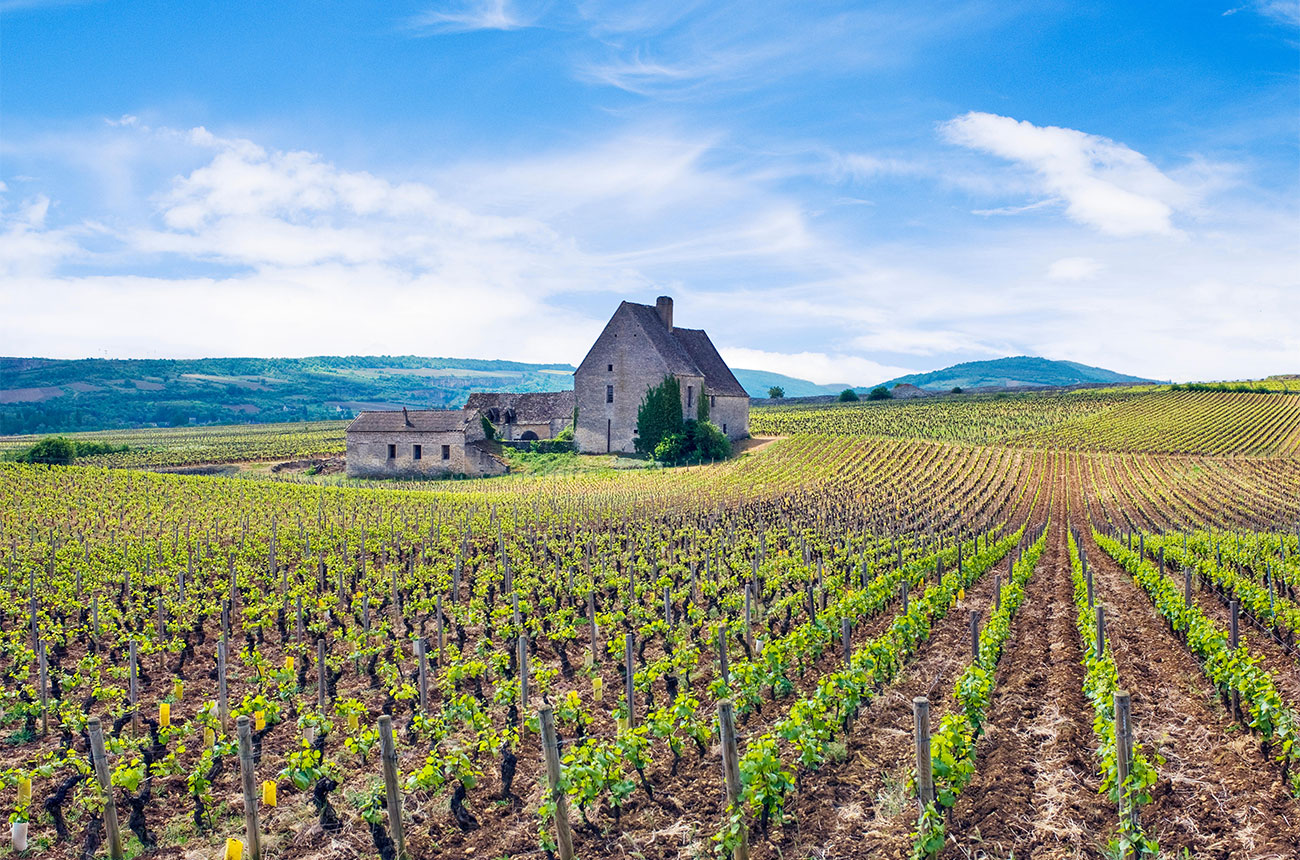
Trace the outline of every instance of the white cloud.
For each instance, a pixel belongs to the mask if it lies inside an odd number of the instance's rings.
[[[1287,25],[1294,27],[1300,26],[1300,0],[1261,0],[1253,5],[1261,14]],[[1234,9],[1229,11],[1239,11]]]
[[[830,354],[819,352],[780,353],[748,348],[720,348],[720,353],[730,366],[769,371],[808,380],[820,384],[845,384],[859,386],[874,384],[915,371],[911,369],[882,364],[861,356],[846,354]]]
[[[1064,199],[1068,216],[1075,221],[1113,236],[1179,235],[1171,220],[1175,211],[1189,207],[1193,201],[1190,192],[1156,168],[1144,155],[1110,139],[1067,128],[1043,126],[988,113],[970,112],[940,125],[941,134],[951,142],[1015,162],[1036,173],[1043,193]]]
[[[1055,261],[1048,267],[1047,276],[1051,280],[1078,281],[1092,279],[1104,268],[1097,260],[1089,257],[1066,257]]]
[[[1250,201],[1208,201],[1192,242],[1167,242],[1162,235],[1120,243],[1049,220],[991,219],[960,235],[875,236],[855,221],[876,216],[864,207],[841,207],[837,220],[809,211],[807,183],[820,180],[828,198],[841,192],[827,171],[802,173],[791,190],[782,171],[746,169],[728,136],[640,130],[569,149],[511,160],[477,160],[442,166],[419,179],[344,168],[320,154],[271,148],[198,130],[111,126],[111,136],[41,147],[88,169],[103,162],[98,150],[129,153],[114,170],[143,203],[75,213],[52,185],[0,192],[0,340],[13,354],[154,356],[406,353],[577,362],[620,298],[649,301],[662,292],[676,296],[681,324],[707,329],[735,366],[767,369],[827,383],[865,384],[958,361],[1012,354],[1043,354],[1161,378],[1242,376],[1296,369],[1300,331],[1280,312],[1300,290],[1295,268],[1296,212]],[[10,138],[6,152],[38,148]],[[56,311],[45,297],[63,297]]]
[[[508,0],[455,0],[417,14],[409,19],[409,26],[415,30],[432,33],[458,33],[485,30],[507,31],[531,26],[535,19],[530,15],[522,13]]]

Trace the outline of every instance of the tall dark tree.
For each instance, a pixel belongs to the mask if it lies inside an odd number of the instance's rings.
[[[681,434],[684,426],[682,411],[680,384],[674,376],[666,376],[660,384],[648,390],[638,410],[636,449],[638,453],[653,455],[656,447],[667,436]]]

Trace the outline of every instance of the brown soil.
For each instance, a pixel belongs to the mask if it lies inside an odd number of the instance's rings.
[[[931,726],[936,726],[953,703],[951,688],[970,660],[969,612],[975,608],[986,615],[993,598],[995,577],[1007,575],[1005,561],[983,575],[945,617],[934,625],[931,637],[902,676],[880,694],[854,721],[843,761],[825,766],[802,779],[791,809],[796,823],[776,840],[756,847],[753,857],[779,857],[794,851],[800,857],[813,850],[824,851],[826,857],[905,857],[904,847],[910,848],[909,832],[915,822],[915,806],[903,789],[914,760],[912,700],[919,695],[931,698]]]
[[[1146,594],[1091,538],[1078,496],[1071,504],[1072,525],[1084,535],[1084,547],[1093,569],[1097,600],[1107,609],[1109,638],[1122,686],[1131,693],[1135,736],[1155,765],[1160,778],[1153,790],[1153,802],[1142,809],[1141,820],[1148,834],[1157,838],[1163,851],[1173,854],[1185,848],[1198,858],[1296,858],[1300,853],[1300,806],[1289,794],[1277,768],[1261,751],[1259,742],[1232,721],[1197,663],[1156,612]]]
[[[1244,613],[1239,616],[1239,630],[1242,641],[1246,643],[1250,652],[1272,676],[1283,700],[1293,707],[1300,707],[1300,668],[1296,654],[1267,627],[1246,617]],[[1206,582],[1193,575],[1193,600],[1203,613],[1224,631],[1229,630],[1231,613],[1228,603],[1230,598],[1221,596]],[[1186,586],[1182,571],[1170,569],[1166,574],[1181,590]]]
[[[961,848],[947,852],[950,857],[976,856],[980,851],[996,857],[1098,858],[1114,831],[1115,813],[1099,791],[1100,782],[1093,755],[1092,708],[1081,691],[1085,675],[1075,617],[1066,533],[1061,510],[1055,517],[1046,551],[1026,589],[1025,599],[1016,615],[1000,662],[985,736],[979,741],[976,776],[953,809],[949,831]]]

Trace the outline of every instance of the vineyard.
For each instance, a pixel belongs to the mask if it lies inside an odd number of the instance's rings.
[[[839,404],[828,407],[775,406],[756,409],[752,422],[755,434],[785,435],[795,433],[848,434],[1082,450],[1223,455],[1300,456],[1300,398],[1293,393],[1267,393],[1220,391],[1172,391],[1140,389],[1083,390],[1054,394],[979,395],[928,400]]]
[[[119,468],[303,456],[341,448],[341,425],[223,430],[144,431],[130,452],[66,468],[0,462],[0,666],[4,667],[0,793],[19,856],[211,858],[637,857],[823,858],[1120,857],[1293,858],[1300,855],[1300,398],[1286,393],[1094,391],[754,411],[755,429],[787,437],[729,462],[691,468],[588,472],[375,488],[178,475]]]
[[[117,446],[126,446],[126,451],[89,457],[78,461],[87,465],[134,468],[161,468],[254,461],[287,460],[326,455],[341,455],[345,448],[344,431],[348,421],[322,421],[291,424],[247,425],[221,425],[206,427],[150,428],[138,430],[119,430],[66,434],[70,439],[92,442],[107,442]],[[30,445],[37,437],[0,437],[0,454]]]

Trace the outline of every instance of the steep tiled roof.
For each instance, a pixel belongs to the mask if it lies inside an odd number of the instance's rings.
[[[347,432],[457,432],[463,430],[467,420],[464,413],[458,410],[420,410],[407,412],[397,411],[369,411],[360,413],[347,427]]]
[[[690,356],[668,330],[655,307],[627,302],[622,303],[646,332],[651,344],[666,363],[669,374],[702,375]]]
[[[489,393],[475,392],[470,394],[466,407],[470,412],[486,412],[491,409],[498,409],[502,414],[511,409],[514,413],[513,424],[544,424],[556,419],[571,420],[576,402],[573,390],[554,392],[528,393]]]
[[[630,317],[645,334],[650,346],[663,361],[667,374],[703,377],[708,393],[724,396],[749,397],[733,375],[705,332],[701,330],[674,328],[670,331],[656,307],[624,301],[620,305],[605,330],[606,334],[621,314]],[[577,373],[597,370],[593,363],[598,350],[594,345],[579,367]]]
[[[684,350],[705,379],[707,393],[720,396],[749,396],[732,373],[704,331],[674,327],[671,335]]]

